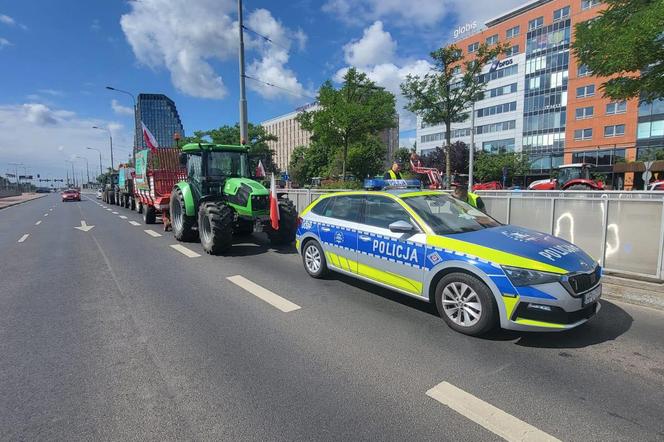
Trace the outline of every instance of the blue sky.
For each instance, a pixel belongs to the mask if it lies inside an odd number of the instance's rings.
[[[130,97],[105,90],[106,84],[136,93],[143,92],[165,93],[175,101],[187,133],[237,122],[238,103],[236,8],[235,0],[142,0],[138,2],[65,0],[1,1],[0,10],[0,175],[8,170],[7,162],[23,162],[34,174],[62,175],[68,159],[77,160],[77,168],[85,164],[75,156],[87,156],[93,165],[99,162],[87,146],[103,149],[106,165],[108,140],[103,131],[91,130],[92,125],[107,127],[114,133],[116,163],[130,152],[132,127]],[[368,73],[372,79],[394,92],[407,73],[426,73],[428,52],[451,39],[456,26],[474,20],[481,21],[520,3],[512,1],[467,3],[461,0],[318,0],[270,1],[245,0],[245,24],[276,41],[274,45],[246,32],[248,74],[284,88],[288,91],[247,80],[250,122],[258,122],[292,110],[310,100],[323,80],[339,78],[345,68],[353,64]],[[402,146],[412,142],[414,118],[401,110]]]

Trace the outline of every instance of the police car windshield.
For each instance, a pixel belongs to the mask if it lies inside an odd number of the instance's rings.
[[[466,203],[444,194],[437,194],[435,195],[423,195],[403,198],[404,201],[433,229],[434,233],[441,235],[468,232],[499,226],[500,224],[492,218]]]

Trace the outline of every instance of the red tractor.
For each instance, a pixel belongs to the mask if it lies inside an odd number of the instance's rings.
[[[559,171],[557,178],[534,181],[528,186],[528,190],[604,190],[604,182],[593,180],[590,175],[591,164],[577,163],[576,164],[562,165],[558,167]]]

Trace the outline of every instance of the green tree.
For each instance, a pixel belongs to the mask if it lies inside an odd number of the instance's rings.
[[[263,162],[264,167],[268,171],[278,172],[273,156],[274,152],[269,148],[268,141],[277,141],[277,137],[267,132],[263,126],[250,123],[248,125],[248,150],[250,155],[259,157]],[[237,145],[240,139],[240,132],[239,123],[233,126],[225,125],[215,129],[195,131],[193,136],[183,138],[180,142],[180,146],[188,143],[209,142],[220,144]]]
[[[350,146],[348,153],[347,163],[348,171],[356,177],[361,180],[367,177],[374,176],[379,173],[384,166],[384,159],[386,155],[386,148],[380,140],[376,136],[371,136],[366,139],[355,143]]]
[[[451,142],[451,124],[462,122],[468,118],[471,105],[481,97],[485,88],[485,83],[481,80],[480,75],[483,67],[489,62],[505,52],[509,45],[502,43],[491,45],[484,43],[471,56],[463,53],[456,45],[445,46],[430,53],[434,66],[431,72],[422,76],[408,75],[405,82],[401,84],[401,90],[408,102],[405,108],[421,117],[426,124],[444,124],[446,130],[445,135],[446,175],[450,176],[452,171],[449,159]],[[462,72],[455,72],[456,67],[462,67]]]
[[[335,154],[332,148],[325,145],[314,142],[310,147],[304,146],[300,146],[296,147],[291,155],[291,160],[289,166],[290,177],[297,185],[302,186],[309,183],[312,177],[322,177],[330,175],[330,166],[334,162],[330,160]]]
[[[367,75],[352,68],[345,73],[343,85],[340,89],[335,89],[331,81],[326,81],[319,90],[317,100],[319,108],[313,111],[301,113],[298,117],[298,121],[303,129],[312,133],[311,140],[319,146],[328,146],[341,151],[342,176],[345,180],[349,148],[360,140],[364,142],[369,142],[369,136],[378,134],[382,130],[396,126],[396,118],[395,99],[394,95],[377,86],[368,79]]]
[[[498,181],[502,180],[503,171],[503,167],[507,167],[507,179],[510,183],[515,176],[521,176],[526,174],[530,168],[530,164],[526,155],[512,152],[506,153],[500,153],[478,152],[475,157],[474,174],[480,182],[493,181]]]
[[[405,169],[410,169],[410,164],[411,150],[405,147],[400,147],[394,152],[392,160],[398,163]]]
[[[469,151],[467,145],[461,141],[457,141],[451,145],[449,151],[450,169],[452,172],[463,173],[468,173],[468,167]],[[422,164],[427,167],[432,167],[441,170],[447,170],[447,162],[448,156],[446,150],[440,147],[437,147],[426,155],[421,158]]]
[[[604,0],[608,7],[599,13],[597,18],[580,23],[575,26],[575,41],[572,46],[579,63],[587,66],[597,76],[615,76],[602,84],[604,95],[614,100],[620,100],[640,97],[647,102],[664,97],[664,0]]]

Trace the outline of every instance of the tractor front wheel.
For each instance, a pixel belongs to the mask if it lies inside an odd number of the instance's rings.
[[[209,254],[217,255],[229,249],[232,245],[233,232],[234,214],[231,208],[224,204],[219,202],[207,202],[200,206],[198,214],[198,227],[200,240],[204,250]]]
[[[297,211],[292,201],[288,200],[281,200],[279,203],[279,229],[275,230],[269,225],[267,226],[266,231],[271,243],[274,245],[285,245],[294,242],[297,229]]]
[[[180,241],[192,241],[196,239],[196,233],[193,229],[195,225],[195,218],[192,216],[187,216],[185,210],[185,203],[182,191],[178,187],[173,191],[170,203],[170,218],[173,232],[176,239]]]

